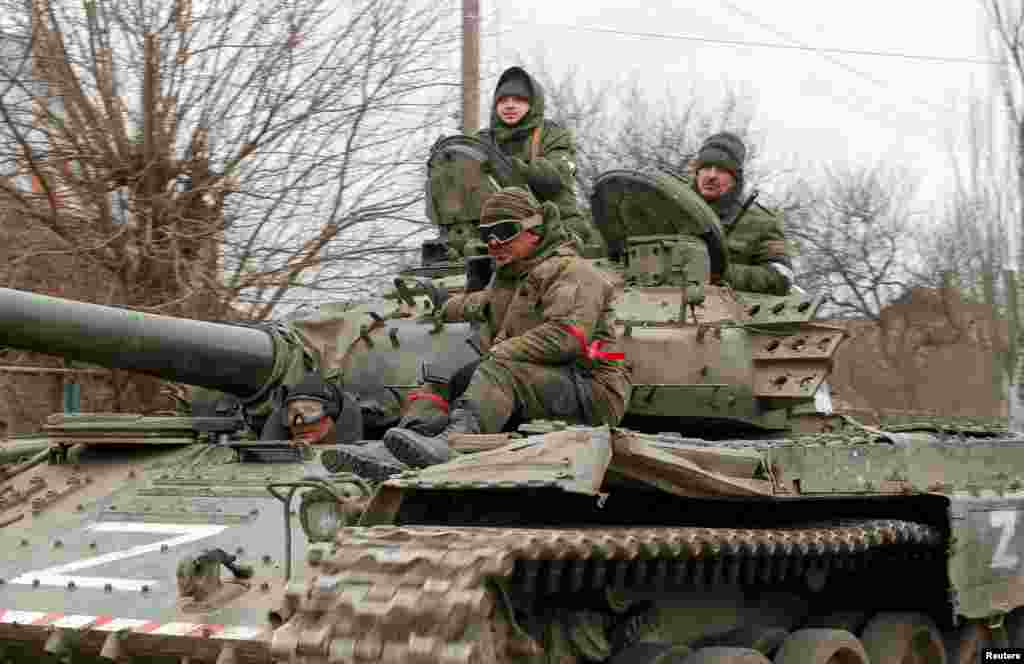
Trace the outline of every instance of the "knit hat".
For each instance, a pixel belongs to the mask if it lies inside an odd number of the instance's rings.
[[[489,224],[504,220],[512,219],[522,221],[524,227],[536,231],[538,226],[542,226],[544,212],[542,206],[531,193],[521,187],[507,187],[496,192],[486,199],[482,207],[480,220],[480,224]]]
[[[495,101],[503,97],[514,96],[532,99],[533,94],[527,79],[522,76],[510,76],[496,89],[494,97]]]
[[[746,149],[741,139],[736,135],[730,132],[720,132],[707,138],[699,150],[695,164],[696,170],[709,166],[716,166],[727,169],[735,175],[741,174],[746,156]]]

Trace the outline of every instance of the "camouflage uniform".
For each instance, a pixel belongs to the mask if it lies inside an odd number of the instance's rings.
[[[500,76],[492,99],[490,127],[477,133],[479,139],[495,144],[504,154],[525,162],[521,174],[538,200],[554,202],[557,206],[563,223],[585,243],[600,242],[599,236],[589,221],[580,212],[576,198],[576,146],[572,131],[544,118],[545,101],[542,86],[520,67],[510,67]],[[513,128],[505,125],[496,112],[499,91],[513,79],[522,79],[529,92],[530,110]]]
[[[486,359],[480,363],[464,396],[480,406],[481,432],[499,432],[509,417],[517,409],[525,419],[572,419],[594,425],[617,425],[623,417],[630,390],[629,372],[622,362],[587,356],[587,350],[594,341],[613,345],[616,339],[612,314],[613,285],[587,261],[581,259],[569,243],[561,243],[525,266],[522,272],[496,276],[486,291],[452,297],[442,310],[446,321],[474,320],[484,323],[485,330],[491,331]]]
[[[528,259],[499,267],[486,290],[453,296],[440,311],[445,321],[480,321],[486,354],[476,369],[464,394],[453,405],[451,419],[470,424],[454,431],[458,433],[493,433],[500,432],[513,414],[529,419],[564,419],[592,425],[618,425],[625,412],[631,392],[630,368],[613,350],[616,339],[613,316],[614,285],[588,261],[579,256],[559,222],[557,209],[552,203],[544,203],[543,239]],[[445,433],[432,439],[403,428],[394,428],[385,437],[385,442],[396,457],[412,465],[428,465],[451,457]],[[486,201],[482,218],[514,218],[500,201],[511,198],[537,204],[523,189],[508,187]],[[410,457],[409,446],[423,448],[424,444],[440,446],[441,453]]]
[[[745,147],[738,137],[726,131],[709,137],[702,146],[693,165],[694,176],[691,183],[694,190],[698,192],[696,173],[703,167],[715,165],[733,172],[736,182],[735,187],[717,200],[707,201],[722,221],[729,253],[730,265],[726,274],[717,276],[738,290],[780,295],[787,294],[793,282],[791,251],[784,234],[784,223],[781,216],[755,202],[739,217],[742,208],[744,184],[743,165],[746,155]]]

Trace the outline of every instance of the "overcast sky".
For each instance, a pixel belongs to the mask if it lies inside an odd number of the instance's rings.
[[[672,88],[677,96],[686,97],[693,85],[712,102],[720,97],[724,85],[751,94],[755,101],[754,129],[763,144],[765,157],[814,165],[838,162],[871,163],[882,159],[903,163],[921,171],[926,191],[938,185],[947,170],[947,144],[964,124],[964,106],[971,85],[986,90],[992,77],[990,65],[782,49],[586,31],[592,28],[721,40],[805,45],[812,47],[988,60],[982,38],[983,13],[975,0],[952,0],[942,3],[923,0],[818,0],[782,0],[754,2],[747,0],[650,0],[635,3],[622,0],[521,0],[498,7],[488,0],[480,0],[484,19],[483,60],[500,67],[517,63],[517,54],[543,53],[553,69],[577,64],[594,81],[625,81],[635,74],[653,98]],[[494,78],[484,81],[489,91]]]

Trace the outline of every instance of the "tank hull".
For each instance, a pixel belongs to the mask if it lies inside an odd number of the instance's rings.
[[[403,473],[369,489],[358,476],[327,473],[312,448],[305,457],[286,444],[244,462],[225,444],[73,447],[68,464],[48,464],[38,455],[0,475],[0,546],[8,555],[0,565],[0,644],[7,659],[34,663],[44,656],[119,659],[132,656],[194,662],[445,662],[667,664],[693,653],[687,664],[848,664],[969,661],[1004,615],[1012,645],[1024,645],[1024,543],[1016,527],[1023,507],[1024,441],[1002,433],[980,439],[929,427],[885,432],[822,413],[820,435],[793,435],[795,412],[813,406],[843,333],[812,323],[821,298],[756,296],[691,280],[699,271],[677,263],[704,246],[712,273],[727,261],[717,220],[678,177],[619,171],[599,180],[595,208],[598,223],[619,259],[635,249],[632,266],[599,261],[623,295],[615,315],[622,347],[635,366],[627,428],[592,428],[531,421],[518,432],[451,439],[463,453],[448,463]],[[469,325],[434,325],[422,297],[357,307],[262,330],[195,323],[18,297],[0,292],[0,310],[28,306],[0,342],[119,367],[118,343],[125,338],[130,368],[250,397],[313,366],[336,373],[365,409],[397,418],[410,390],[433,389],[475,356]],[[202,567],[214,552],[219,560],[248,565],[248,576],[229,566]],[[220,376],[217,364],[237,363],[237,377]],[[455,219],[468,237],[475,216]],[[95,334],[108,337],[93,350],[86,339]]]

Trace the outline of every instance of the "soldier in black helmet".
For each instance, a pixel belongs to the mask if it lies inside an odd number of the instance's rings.
[[[713,275],[713,280],[719,279],[728,282],[734,289],[779,295],[786,295],[794,284],[790,249],[785,237],[782,216],[755,202],[745,207],[744,190],[744,164],[747,152],[745,145],[737,135],[730,132],[721,132],[711,136],[704,142],[691,166],[693,188],[718,215],[722,222],[729,254],[730,265],[726,275]]]
[[[274,396],[275,409],[264,425],[260,437],[264,440],[276,440],[289,439],[301,444],[313,445],[349,443],[359,439],[362,433],[362,417],[354,397],[344,392],[335,382],[327,380],[317,371],[309,371],[296,385],[282,385]]]
[[[406,469],[406,465],[394,458],[380,440],[356,444],[362,437],[362,417],[355,399],[345,393],[333,382],[325,380],[318,372],[309,372],[295,386],[283,386],[277,397],[280,405],[264,426],[261,439],[289,439],[299,445],[334,445],[321,453],[321,462],[331,472],[350,471],[372,480],[385,480],[389,475]]]

